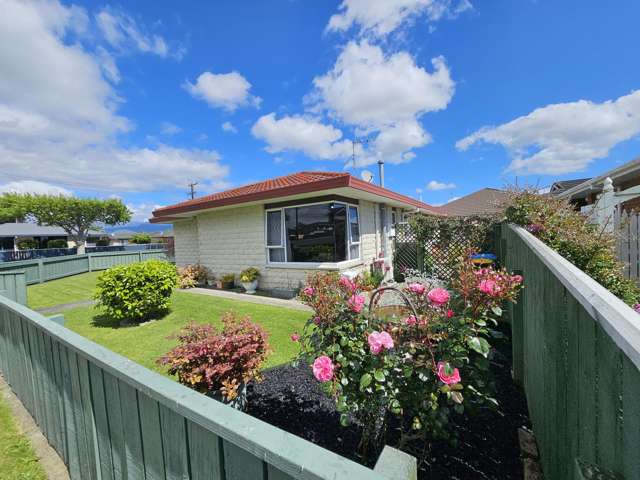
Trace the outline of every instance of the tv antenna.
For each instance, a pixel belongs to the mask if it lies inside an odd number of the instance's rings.
[[[196,186],[198,185],[198,182],[190,182],[189,185],[190,192],[189,193],[191,199],[194,199],[195,197],[196,192],[195,187]]]
[[[357,169],[356,160],[356,144],[359,144],[363,146],[363,147],[369,143],[369,139],[365,138],[361,139],[356,138],[351,140],[352,144],[352,159],[353,167]]]

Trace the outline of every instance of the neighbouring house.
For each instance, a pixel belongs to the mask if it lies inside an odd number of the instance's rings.
[[[70,248],[76,244],[68,239],[68,235],[61,227],[40,225],[33,223],[26,222],[22,223],[18,222],[0,223],[0,250],[17,250],[20,240],[25,239],[31,239],[35,241],[37,248],[47,248],[47,243],[51,240],[65,240]],[[90,231],[90,237],[86,240],[89,246],[99,238],[106,236],[103,232],[95,231]]]
[[[464,216],[485,215],[491,215],[501,213],[504,209],[504,205],[508,198],[508,192],[493,188],[484,188],[482,189],[442,205],[439,209],[448,216],[460,217]]]
[[[109,236],[110,245],[119,246],[128,245],[134,236],[140,234],[145,234],[151,236],[151,243],[171,243],[173,240],[173,231],[171,230],[154,232],[149,232],[126,230],[113,231]]]
[[[585,182],[588,182],[592,178],[580,178],[582,179],[577,179],[558,181],[553,183],[550,188],[548,193],[554,196],[559,196],[566,191],[572,188]]]
[[[557,197],[567,199],[578,209],[584,213],[591,215],[594,220],[600,224],[609,228],[613,228],[613,218],[616,212],[628,211],[627,212],[640,210],[640,158],[636,158],[628,163],[599,175],[576,184],[555,194]],[[551,193],[554,194],[552,185]]]
[[[330,270],[353,274],[363,271],[379,254],[391,264],[392,252],[393,218],[403,218],[408,212],[441,215],[438,209],[409,197],[354,177],[347,173],[323,172],[299,172],[198,198],[155,210],[150,223],[172,223],[175,237],[175,259],[178,266],[199,263],[211,269],[214,274],[237,273],[248,267],[256,267],[261,271],[260,288],[282,295],[292,296],[312,271]]]

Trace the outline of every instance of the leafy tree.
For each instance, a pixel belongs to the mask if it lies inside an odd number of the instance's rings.
[[[26,215],[26,211],[24,207],[24,203],[20,200],[20,195],[5,193],[0,199],[0,223],[19,222],[24,222]]]
[[[113,225],[125,223],[131,220],[131,213],[120,199],[110,199],[106,200],[48,195],[6,193],[0,197],[0,219],[9,218],[17,212],[21,212],[25,218],[41,224],[61,227],[66,232],[70,239],[78,245],[79,251],[83,251],[88,234],[91,229],[96,229],[98,223]]]

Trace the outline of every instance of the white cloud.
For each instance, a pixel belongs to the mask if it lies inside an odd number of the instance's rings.
[[[179,149],[160,144],[152,148],[118,147],[116,135],[132,127],[130,122],[116,112],[120,101],[112,86],[104,77],[100,56],[84,50],[80,43],[68,39],[70,33],[80,33],[84,27],[83,12],[74,7],[66,7],[55,1],[29,2],[2,0],[2,14],[0,18],[0,144],[0,183],[29,180],[57,184],[65,187],[111,191],[148,191],[162,188],[183,186],[188,180],[195,179],[212,186],[220,184],[228,174],[228,167],[221,163],[219,154],[213,150]],[[2,48],[4,44],[21,48]]]
[[[156,204],[144,203],[139,204],[127,204],[127,207],[132,213],[131,221],[128,223],[147,223],[149,218],[153,217],[152,212],[155,210],[162,207],[162,205]]]
[[[331,17],[327,26],[327,31],[347,31],[353,26],[359,27],[360,34],[375,37],[384,37],[400,28],[404,24],[412,24],[417,18],[425,16],[430,23],[440,20],[444,17],[454,17],[468,10],[473,8],[469,0],[456,1],[452,0],[344,0],[339,7],[340,13],[335,14]]]
[[[422,127],[418,120],[426,113],[446,109],[454,93],[455,84],[443,57],[432,58],[432,72],[416,64],[415,59],[406,51],[386,55],[380,47],[364,41],[347,43],[331,71],[314,79],[314,91],[306,98],[311,112],[326,111],[330,117],[357,128],[357,134],[362,136],[375,135],[370,144],[367,154],[357,162],[361,165],[373,163],[380,157],[392,163],[403,163],[411,160],[415,155],[411,150],[431,143],[431,136]]]
[[[315,92],[312,98],[318,99],[318,106],[327,109],[334,116],[347,123],[356,125],[363,128],[376,128],[414,119],[421,114],[441,110],[447,107],[454,93],[455,84],[443,57],[432,58],[433,73],[417,65],[413,57],[407,52],[399,52],[386,56],[380,47],[364,42],[360,43],[349,42],[341,53],[331,71],[324,75],[314,79]]]
[[[163,37],[159,35],[151,33],[144,26],[140,25],[129,15],[120,9],[115,9],[108,6],[104,8],[95,16],[97,24],[103,36],[110,45],[122,52],[129,51],[137,51],[154,54],[163,57],[170,55],[180,58],[184,55],[184,48],[181,47],[174,52],[171,52],[167,43]]]
[[[226,132],[234,133],[238,133],[238,131],[236,127],[229,121],[225,121],[221,126],[222,130]]]
[[[165,135],[172,136],[181,132],[182,132],[182,128],[170,122],[162,122],[161,127],[161,133]]]
[[[121,78],[119,70],[112,55],[108,51],[102,47],[98,47],[97,52],[98,57],[100,61],[100,65],[102,70],[104,74],[112,83],[116,84],[120,82]]]
[[[217,74],[206,71],[197,78],[195,85],[188,81],[182,85],[193,97],[205,100],[211,107],[223,108],[229,111],[233,111],[241,106],[250,105],[259,108],[261,102],[261,98],[250,94],[251,84],[239,73],[235,71],[224,74]]]
[[[440,182],[436,180],[432,180],[426,185],[426,189],[432,191],[438,191],[442,190],[453,189],[457,187],[454,183],[450,183]]]
[[[483,142],[502,145],[510,153],[512,160],[507,170],[519,174],[544,174],[555,175],[583,170],[596,159],[607,157],[612,148],[619,143],[640,135],[640,89],[617,99],[599,103],[583,100],[568,103],[552,104],[535,110],[529,114],[499,126],[486,126],[455,143],[458,150],[466,150],[475,143]]]
[[[15,181],[0,185],[0,193],[10,192],[13,193],[27,193],[38,194],[55,195],[72,196],[73,192],[65,188],[43,182],[33,181],[25,180],[27,181]]]
[[[314,118],[301,116],[287,116],[277,119],[274,112],[259,118],[251,130],[253,136],[266,141],[268,145],[265,150],[270,153],[276,153],[288,151],[300,151],[315,159],[331,159],[346,158],[351,154],[352,148],[351,142],[347,140],[342,140],[342,132],[333,126],[324,124]]]

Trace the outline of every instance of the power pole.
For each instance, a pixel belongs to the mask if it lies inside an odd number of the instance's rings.
[[[195,193],[196,195],[195,186],[199,184],[197,182],[193,182],[189,184],[190,191],[189,194],[191,198],[191,199],[195,199]]]

